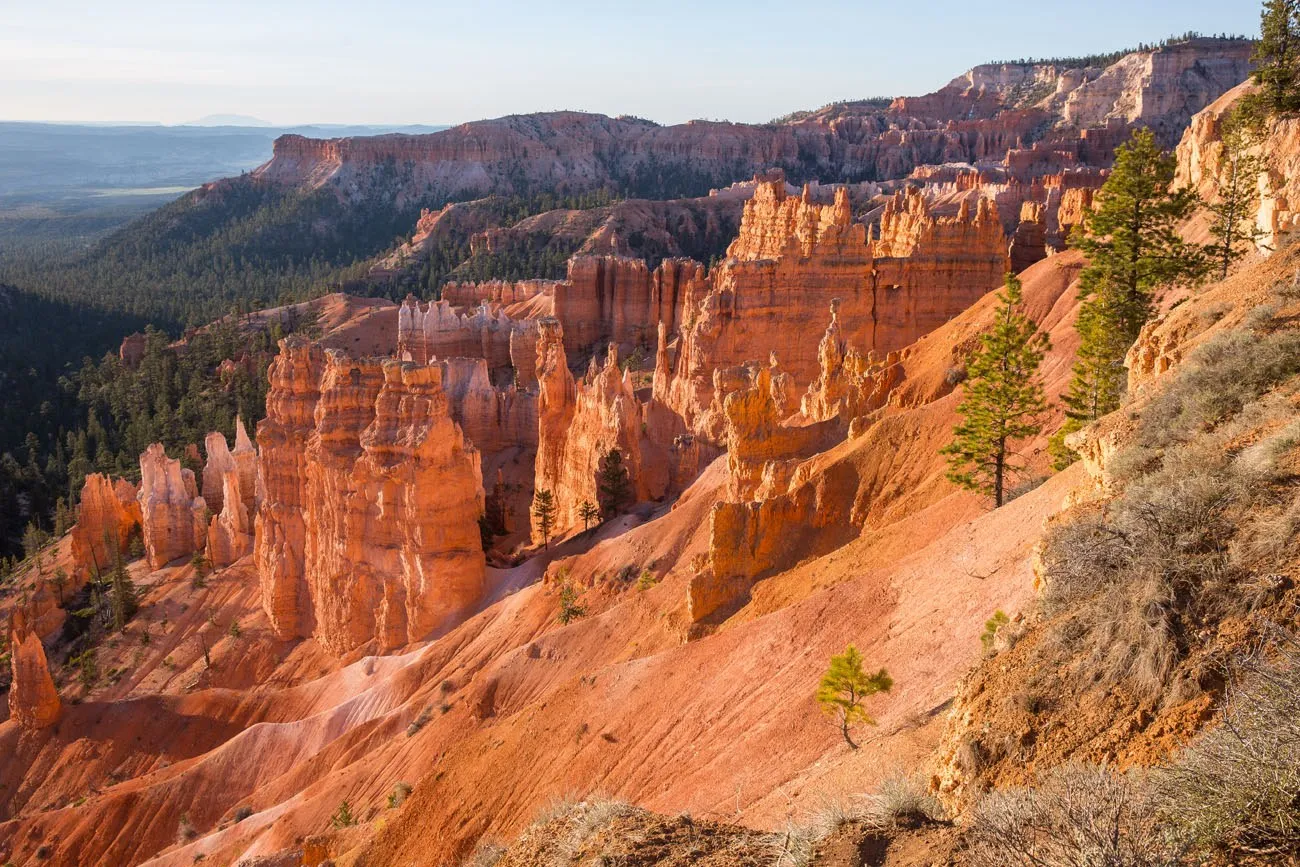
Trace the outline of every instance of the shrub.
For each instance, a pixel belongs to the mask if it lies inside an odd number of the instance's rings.
[[[1200,846],[1228,852],[1237,860],[1251,855],[1278,858],[1300,854],[1300,646],[1288,635],[1272,661],[1246,660],[1236,666],[1242,685],[1230,691],[1221,723],[1188,748],[1176,763],[1158,773],[1154,780],[1162,817]]]
[[[233,820],[235,823],[239,823],[252,816],[254,812],[253,808],[249,805],[242,805],[233,812]]]
[[[432,715],[432,711],[431,706],[425,705],[420,712],[412,721],[408,726],[405,734],[409,737],[413,736],[421,730],[428,722]]]
[[[1045,865],[1103,865],[1114,867],[1172,867],[1180,862],[1182,848],[1161,825],[1150,799],[1133,779],[1093,766],[1067,766],[1054,771],[1035,788],[1017,788],[995,791],[983,797],[973,809],[968,828],[971,862],[978,867],[1041,867]]]
[[[182,845],[194,839],[198,836],[198,831],[193,825],[187,814],[182,814],[178,820],[177,835],[177,842]]]
[[[335,812],[331,815],[330,820],[331,826],[336,829],[354,826],[357,824],[357,819],[351,809],[349,802],[346,800],[341,801]]]
[[[404,782],[399,782],[394,785],[393,791],[389,793],[387,800],[387,805],[389,809],[395,809],[400,807],[413,791],[413,787],[408,783]]]
[[[868,815],[876,824],[898,827],[914,828],[929,823],[940,821],[944,818],[942,806],[928,791],[923,780],[914,777],[892,776],[882,781],[879,792],[869,800]]]
[[[1010,622],[1010,618],[1001,610],[997,610],[990,619],[985,622],[984,629],[980,637],[981,644],[985,653],[993,652],[995,640],[1000,630]]]
[[[462,867],[494,867],[500,861],[507,851],[505,847],[494,841],[488,840],[480,840],[471,854],[461,862]]]
[[[1148,447],[1157,448],[1185,441],[1236,414],[1246,404],[1280,382],[1300,371],[1300,334],[1285,330],[1262,337],[1245,329],[1226,332],[1208,341],[1196,350],[1169,384],[1143,411],[1140,438]]]

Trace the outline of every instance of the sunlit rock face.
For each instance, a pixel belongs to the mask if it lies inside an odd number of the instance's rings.
[[[390,650],[418,640],[464,616],[482,597],[485,569],[478,524],[484,506],[479,453],[452,418],[442,365],[377,359],[355,360],[336,350],[323,352],[305,341],[289,339],[272,367],[268,415],[259,427],[258,440],[265,495],[258,511],[255,549],[265,609],[276,631],[285,637],[312,635],[331,651],[340,654],[373,640],[379,650]]]

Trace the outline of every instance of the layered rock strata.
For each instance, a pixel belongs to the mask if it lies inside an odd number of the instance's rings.
[[[102,474],[93,473],[86,476],[81,493],[77,523],[71,530],[71,548],[73,561],[75,565],[73,579],[75,586],[68,589],[74,593],[90,576],[106,571],[120,558],[127,556],[131,536],[140,530],[142,523],[142,513],[135,486],[123,479],[113,480]]]
[[[994,202],[981,197],[973,210],[965,200],[954,217],[934,217],[923,194],[909,187],[890,198],[881,217],[880,238],[869,241],[866,226],[853,221],[847,191],[839,188],[831,205],[817,203],[807,188],[800,197],[787,196],[783,182],[761,183],[745,209],[740,235],[728,250],[728,259],[710,275],[709,287],[683,311],[680,342],[666,399],[697,433],[715,441],[721,432],[716,408],[722,399],[714,382],[715,372],[774,354],[798,390],[806,389],[822,372],[818,346],[801,336],[821,328],[822,311],[838,298],[838,326],[846,340],[882,357],[911,343],[956,315],[998,284],[1009,267],[1008,246]]]
[[[45,651],[39,636],[28,625],[26,616],[21,608],[14,611],[10,618],[8,640],[12,678],[8,699],[10,715],[23,729],[32,730],[48,727],[58,722],[62,712],[61,700],[51,677]]]
[[[141,481],[138,497],[141,513],[144,545],[150,568],[156,570],[179,558],[188,556],[205,545],[209,518],[206,503],[198,494],[193,472],[182,468],[178,460],[168,458],[162,444],[154,443],[140,457]]]
[[[265,608],[275,630],[284,637],[314,635],[329,651],[340,654],[371,641],[385,652],[423,638],[463,617],[482,597],[485,574],[478,522],[484,508],[479,453],[452,418],[442,367],[394,360],[354,360],[336,350],[323,352],[302,340],[288,339],[272,368],[268,415],[258,428],[259,453],[266,493],[258,512],[256,550]],[[285,455],[295,442],[301,457]]]

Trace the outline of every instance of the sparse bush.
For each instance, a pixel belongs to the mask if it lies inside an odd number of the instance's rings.
[[[806,826],[801,826],[789,823],[784,830],[773,834],[771,839],[772,859],[772,867],[808,867],[812,862],[818,837],[816,829]]]
[[[985,623],[980,639],[983,650],[986,654],[991,653],[994,649],[994,642],[1000,630],[1010,622],[1010,618],[1001,610],[997,610]]]
[[[940,821],[944,818],[943,809],[937,800],[929,793],[923,780],[914,777],[892,776],[882,781],[879,792],[869,799],[868,816],[875,823],[884,826],[914,828],[929,823]]]
[[[1241,686],[1230,691],[1221,723],[1188,748],[1176,763],[1155,775],[1155,787],[1162,817],[1201,847],[1228,853],[1233,863],[1250,855],[1278,858],[1300,854],[1300,645],[1289,635],[1273,660],[1249,659],[1238,664],[1236,673],[1242,675]]]
[[[421,730],[428,722],[431,718],[432,714],[431,706],[426,705],[407,727],[406,734],[409,737],[413,736]]]
[[[651,570],[647,569],[643,569],[640,573],[637,580],[637,587],[638,591],[645,591],[656,585],[659,580]]]
[[[471,854],[461,862],[462,867],[494,867],[507,852],[506,848],[497,842],[489,840],[480,840]]]
[[[980,867],[1084,867],[1089,864],[1115,867],[1172,867],[1180,862],[1183,849],[1160,822],[1149,798],[1134,780],[1094,766],[1067,766],[1054,771],[1035,788],[1018,788],[996,791],[984,796],[974,808],[968,827],[971,863]]]
[[[1140,439],[1148,448],[1159,448],[1187,440],[1234,415],[1246,404],[1278,383],[1300,371],[1300,335],[1293,331],[1282,331],[1260,337],[1246,330],[1234,330],[1215,337],[1197,349],[1169,385],[1143,410]]]
[[[242,805],[233,812],[233,821],[237,823],[241,822],[252,816],[254,812],[253,808],[249,805]]]
[[[177,835],[176,834],[177,843],[183,845],[196,838],[199,834],[187,814],[182,814],[178,820]]]
[[[349,803],[346,799],[341,801],[335,812],[331,815],[330,820],[331,826],[336,829],[339,829],[356,825],[358,820],[353,813]]]
[[[394,785],[393,791],[389,793],[387,800],[387,805],[389,809],[395,809],[401,806],[413,791],[413,787],[409,783],[403,782],[399,782]]]

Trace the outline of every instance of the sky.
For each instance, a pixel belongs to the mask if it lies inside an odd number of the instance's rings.
[[[995,59],[1086,54],[1119,49],[1189,31],[1256,34],[1259,5],[1255,0],[1041,0],[1024,4],[889,0],[770,2],[763,0],[657,0],[653,2],[566,0],[511,2],[504,0],[218,0],[0,0],[0,120],[182,123],[212,114],[244,114],[274,123],[449,124],[514,113],[566,109],[636,115],[669,124],[700,118],[755,122],[844,99],[932,92],[973,65]]]

